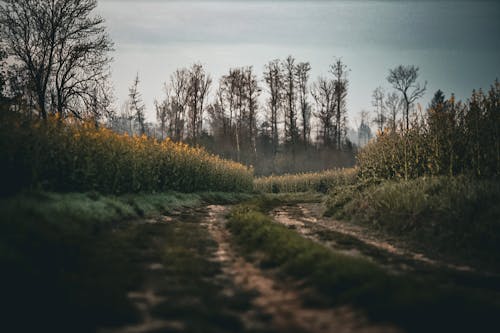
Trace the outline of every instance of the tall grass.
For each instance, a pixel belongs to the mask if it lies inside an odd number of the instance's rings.
[[[252,170],[240,164],[219,158],[203,150],[167,140],[161,142],[144,136],[119,135],[106,128],[97,129],[93,123],[66,124],[56,119],[45,121],[29,121],[12,112],[3,112],[0,116],[0,179],[3,185],[2,192],[7,193],[24,188],[38,188],[54,191],[96,191],[115,194],[141,192],[179,191],[183,192],[206,191],[252,191],[253,174]]]
[[[435,100],[427,111],[426,117],[417,117],[414,122],[412,128],[398,132],[388,131],[381,134],[359,152],[357,157],[360,176],[365,179],[411,179],[427,175],[449,175],[468,174],[483,178],[499,177],[500,173],[500,83],[497,79],[488,92],[474,91],[471,97],[466,103],[456,102],[453,96],[448,100]]]
[[[348,187],[332,193],[327,201],[328,210],[327,214],[341,218],[352,219],[378,228],[408,240],[413,240],[430,250],[442,251],[473,260],[484,259],[485,263],[497,261],[500,248],[500,182],[493,180],[479,180],[463,176],[443,177],[422,177],[418,179],[406,181],[386,181],[374,186],[363,188]]]
[[[257,178],[254,182],[254,189],[257,191],[267,193],[279,193],[302,192],[312,191],[325,193],[335,187],[348,185],[354,183],[356,180],[357,173],[356,169],[339,169],[335,170],[329,170],[321,172],[294,174],[288,174],[280,176],[273,176]]]

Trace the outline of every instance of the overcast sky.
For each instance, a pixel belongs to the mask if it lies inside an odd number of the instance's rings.
[[[200,61],[216,81],[232,67],[253,65],[261,79],[265,62],[292,55],[299,61],[310,61],[312,68],[312,79],[327,72],[335,57],[341,57],[350,69],[350,88],[347,102],[352,125],[361,109],[371,110],[371,92],[379,85],[390,88],[385,80],[388,69],[400,64],[415,64],[421,68],[421,81],[428,81],[428,94],[420,101],[425,107],[435,90],[442,89],[447,95],[454,91],[459,98],[466,98],[474,88],[487,88],[500,74],[500,1],[470,1],[420,0],[394,1],[354,0],[292,1],[196,0],[182,1],[148,0],[135,1],[117,0],[99,0],[99,12],[105,19],[116,48],[112,70],[117,106],[127,99],[128,89],[138,71],[141,81],[140,88],[147,106],[149,119],[154,120],[153,101],[163,97],[162,85],[176,68],[187,66]]]

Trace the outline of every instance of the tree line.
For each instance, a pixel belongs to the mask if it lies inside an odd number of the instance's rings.
[[[329,77],[323,77],[313,84],[309,84],[311,65],[307,62],[298,62],[291,56],[283,60],[273,60],[267,64],[261,81],[253,67],[232,68],[219,81],[214,81],[200,63],[174,71],[166,85],[164,99],[155,103],[157,125],[146,123],[145,106],[141,98],[138,74],[130,88],[128,103],[120,113],[112,109],[113,99],[109,82],[112,42],[106,30],[103,18],[95,14],[97,0],[5,0],[0,5],[0,47],[2,106],[24,112],[30,118],[46,119],[51,115],[72,121],[91,118],[97,126],[105,124],[113,129],[139,135],[148,134],[161,139],[168,137],[175,141],[183,141],[195,145],[204,145],[214,152],[235,160],[254,165],[261,159],[272,160],[269,172],[294,171],[298,160],[312,160],[310,154],[316,149],[343,151],[353,150],[346,138],[346,100],[348,85],[346,65],[339,58],[331,67]],[[352,151],[349,155],[347,164],[353,163]],[[315,121],[317,130],[313,133]]]
[[[330,67],[329,75],[320,77],[314,82],[310,82],[310,62],[300,62],[290,55],[285,59],[276,59],[266,63],[260,80],[253,66],[231,68],[219,80],[214,81],[201,64],[197,63],[188,68],[178,68],[164,85],[165,97],[155,103],[156,125],[145,124],[144,105],[139,92],[139,76],[136,77],[130,89],[129,97],[121,112],[110,119],[110,126],[116,130],[132,133],[153,135],[161,139],[168,137],[175,141],[183,141],[195,145],[199,144],[222,156],[256,166],[266,161],[267,172],[292,171],[303,168],[302,164],[313,155],[337,152],[346,156],[344,166],[353,163],[353,147],[347,138],[347,110],[346,99],[348,90],[347,65],[339,58]]]

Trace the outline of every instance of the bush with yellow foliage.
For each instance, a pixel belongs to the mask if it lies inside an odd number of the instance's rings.
[[[95,191],[115,194],[135,192],[151,192],[178,191],[182,192],[209,191],[239,192],[252,190],[253,170],[240,164],[222,159],[207,152],[203,149],[191,147],[185,144],[172,142],[168,139],[161,141],[143,136],[131,136],[118,134],[106,128],[96,128],[94,123],[88,122],[69,124],[54,118],[46,121],[28,120],[13,112],[7,111],[0,114],[0,163],[3,194],[27,188],[34,188],[55,191]]]

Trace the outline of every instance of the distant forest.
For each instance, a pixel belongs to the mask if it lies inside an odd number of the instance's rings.
[[[195,145],[200,145],[212,152],[227,158],[253,166],[258,174],[265,174],[324,169],[333,166],[344,167],[354,165],[355,146],[347,139],[347,119],[346,98],[348,89],[347,68],[340,58],[331,66],[330,77],[322,77],[312,84],[309,83],[310,63],[297,61],[290,56],[284,60],[273,60],[267,64],[261,82],[252,67],[231,68],[216,84],[200,63],[176,70],[165,85],[165,96],[163,101],[155,101],[157,124],[145,124],[144,119],[144,105],[139,94],[139,76],[135,80],[130,89],[129,100],[119,113],[107,119],[107,125],[117,132],[153,136],[160,139],[168,137],[174,141],[182,141]]]

